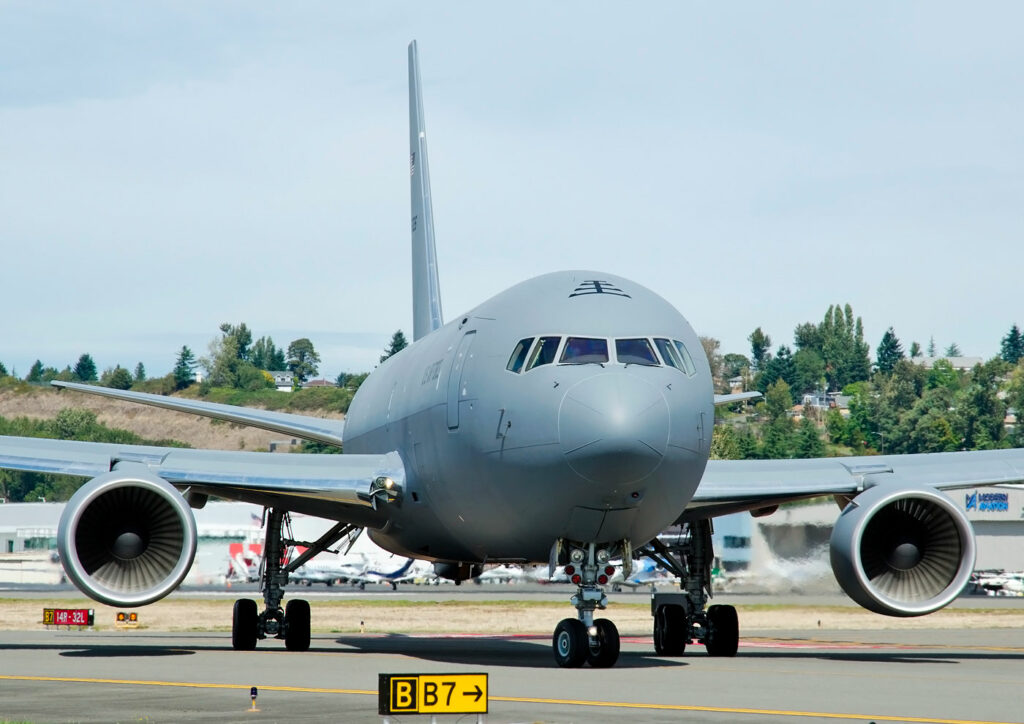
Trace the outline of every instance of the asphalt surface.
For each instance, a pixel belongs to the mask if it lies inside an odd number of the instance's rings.
[[[555,668],[548,636],[443,636],[315,635],[309,653],[290,653],[277,641],[263,641],[256,652],[232,652],[228,635],[221,633],[169,634],[142,630],[107,632],[51,630],[0,633],[0,720],[42,722],[313,721],[376,722],[378,673],[489,673],[489,722],[728,722],[897,721],[930,722],[1024,722],[1024,697],[1019,693],[1024,666],[1024,631],[1003,628],[962,631],[813,631],[781,632],[743,631],[740,653],[732,659],[710,658],[696,645],[679,658],[655,657],[649,637],[624,639],[619,666],[608,670]],[[473,715],[438,717],[439,722],[475,722]],[[258,686],[257,712],[250,712],[249,687]],[[429,717],[401,716],[392,721],[429,722]],[[508,598],[504,586],[489,596]]]

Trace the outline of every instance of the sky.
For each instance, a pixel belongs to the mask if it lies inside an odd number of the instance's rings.
[[[1024,325],[1024,49],[1022,4],[862,3],[466,3],[50,2],[0,2],[0,361],[23,377],[35,358],[61,369],[89,351],[100,368],[143,362],[151,375],[167,373],[183,343],[202,355],[222,322],[243,323],[281,345],[308,336],[322,355],[321,373],[370,370],[396,328],[411,333],[406,45],[419,41],[442,298],[447,320],[525,278],[560,269],[591,269],[623,275],[670,300],[701,334],[721,339],[722,351],[749,354],[748,334],[758,325],[778,343],[791,343],[795,325],[821,319],[830,303],[852,304],[873,350],[890,324],[903,343],[957,343],[965,355],[992,357],[1012,323]]]

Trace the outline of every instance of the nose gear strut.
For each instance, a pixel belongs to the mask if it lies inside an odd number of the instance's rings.
[[[608,607],[603,586],[614,572],[614,567],[608,565],[609,553],[607,549],[597,550],[596,544],[590,543],[583,547],[573,547],[570,551],[570,561],[565,570],[571,581],[577,585],[577,592],[570,600],[577,610],[577,619],[566,618],[560,621],[553,634],[552,644],[555,661],[560,667],[573,668],[581,666],[587,661],[591,666],[601,668],[613,666],[619,657],[620,641],[617,629],[609,619],[594,619],[594,611]]]
[[[310,608],[307,600],[291,599],[282,611],[281,603],[290,574],[310,559],[358,528],[350,524],[338,523],[313,543],[291,540],[290,522],[287,511],[271,509],[264,511],[266,530],[260,574],[260,583],[264,601],[264,610],[259,614],[256,602],[251,599],[239,599],[234,603],[232,629],[232,643],[235,650],[255,650],[257,640],[272,637],[285,640],[286,649],[293,651],[307,651],[310,644]],[[308,550],[285,564],[286,551],[294,545],[304,545]],[[289,537],[282,535],[287,529]]]

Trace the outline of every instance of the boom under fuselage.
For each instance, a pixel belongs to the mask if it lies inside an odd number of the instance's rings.
[[[530,279],[494,297],[395,355],[368,377],[352,401],[346,423],[345,448],[350,453],[400,452],[407,472],[403,503],[385,529],[370,533],[376,542],[394,552],[425,558],[468,561],[501,560],[547,561],[553,541],[645,543],[676,519],[694,494],[708,457],[713,419],[713,398],[710,372],[698,338],[684,317],[662,297],[624,278],[592,272],[559,272]],[[692,351],[688,372],[670,365],[666,351],[658,351],[655,365],[627,362],[616,351],[616,341],[647,339],[653,349],[670,339]],[[544,337],[560,338],[559,359],[514,372],[507,368],[519,341]],[[609,361],[574,364],[560,363],[568,337],[607,340]]]

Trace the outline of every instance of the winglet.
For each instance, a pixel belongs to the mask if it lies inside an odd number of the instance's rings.
[[[434,235],[433,220],[425,127],[416,41],[410,43],[408,52],[409,70],[410,159],[411,197],[412,271],[413,281],[413,340],[418,340],[443,325]]]

